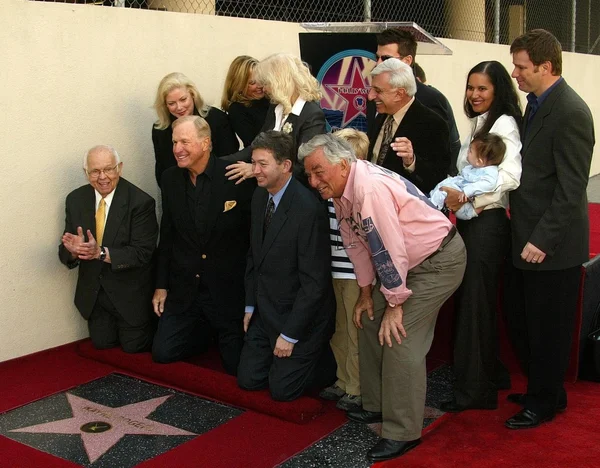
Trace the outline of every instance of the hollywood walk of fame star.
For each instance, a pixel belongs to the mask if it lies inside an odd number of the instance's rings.
[[[196,434],[165,424],[147,419],[147,416],[168,399],[170,395],[164,396],[114,408],[102,405],[74,395],[65,393],[73,412],[74,417],[11,430],[11,432],[70,434],[80,434],[91,464],[105,453],[123,437],[128,434],[137,435],[158,435],[169,436],[174,435],[195,436]]]
[[[361,115],[366,117],[366,104],[368,97],[368,92],[369,88],[362,76],[358,61],[354,60],[350,77],[350,83],[339,85],[324,85],[333,91],[345,101],[343,105],[343,115],[341,127],[345,127],[349,123],[357,117]]]

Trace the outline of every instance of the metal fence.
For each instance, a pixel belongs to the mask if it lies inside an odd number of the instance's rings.
[[[371,21],[378,22],[413,21],[436,37],[508,44],[518,35],[529,29],[542,28],[549,30],[557,37],[566,51],[600,55],[600,0],[46,0],[45,0],[31,0],[69,3],[88,4],[104,6],[174,11],[303,23],[326,22],[352,22]]]

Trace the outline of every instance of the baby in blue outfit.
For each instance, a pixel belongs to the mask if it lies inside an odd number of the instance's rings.
[[[447,178],[440,182],[430,193],[430,199],[438,209],[443,209],[447,193],[440,188],[449,187],[461,191],[459,201],[466,202],[455,214],[457,218],[465,220],[477,217],[476,211],[470,202],[475,196],[494,191],[498,180],[498,166],[502,161],[506,150],[506,146],[501,137],[496,134],[490,133],[482,135],[476,135],[470,143],[469,150],[467,157],[468,165],[464,167],[459,175]]]

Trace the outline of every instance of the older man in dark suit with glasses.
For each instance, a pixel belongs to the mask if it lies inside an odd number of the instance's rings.
[[[59,260],[70,268],[80,267],[74,303],[87,321],[91,339],[96,348],[103,349],[121,345],[124,351],[132,353],[149,350],[152,340],[153,324],[150,301],[152,293],[151,259],[156,246],[158,231],[154,199],[128,181],[121,177],[122,165],[117,150],[108,146],[96,146],[89,150],[84,159],[84,170],[90,183],[77,189],[67,195],[65,229],[59,249]]]

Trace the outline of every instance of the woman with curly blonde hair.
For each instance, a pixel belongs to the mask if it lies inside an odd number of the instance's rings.
[[[243,143],[245,148],[250,145],[263,126],[269,106],[262,84],[256,80],[254,71],[258,61],[252,57],[243,55],[235,58],[230,66],[226,77],[221,104],[222,109],[227,112],[232,127]]]
[[[326,132],[325,116],[319,105],[321,94],[318,81],[312,76],[307,65],[296,56],[289,54],[279,53],[268,57],[257,64],[255,70],[255,77],[263,86],[272,103],[268,110],[266,119],[261,131],[274,130],[290,133],[294,137],[296,153],[301,144],[307,142],[315,136]],[[251,157],[251,152],[248,148],[229,158],[238,162],[227,167],[230,171],[226,174],[231,180],[238,179],[242,180],[253,177],[251,165],[247,163]],[[306,183],[303,173],[298,167],[294,172],[302,182]]]
[[[173,121],[180,117],[188,115],[199,115],[207,121],[211,130],[212,152],[218,157],[234,153],[239,149],[239,144],[231,127],[226,114],[219,109],[209,106],[204,102],[194,83],[184,74],[176,72],[166,75],[159,84],[154,104],[158,119],[152,127],[152,137],[156,159],[155,174],[157,182],[160,186],[162,172],[169,167],[174,166],[176,162],[173,154],[172,141],[172,130],[171,125]]]

